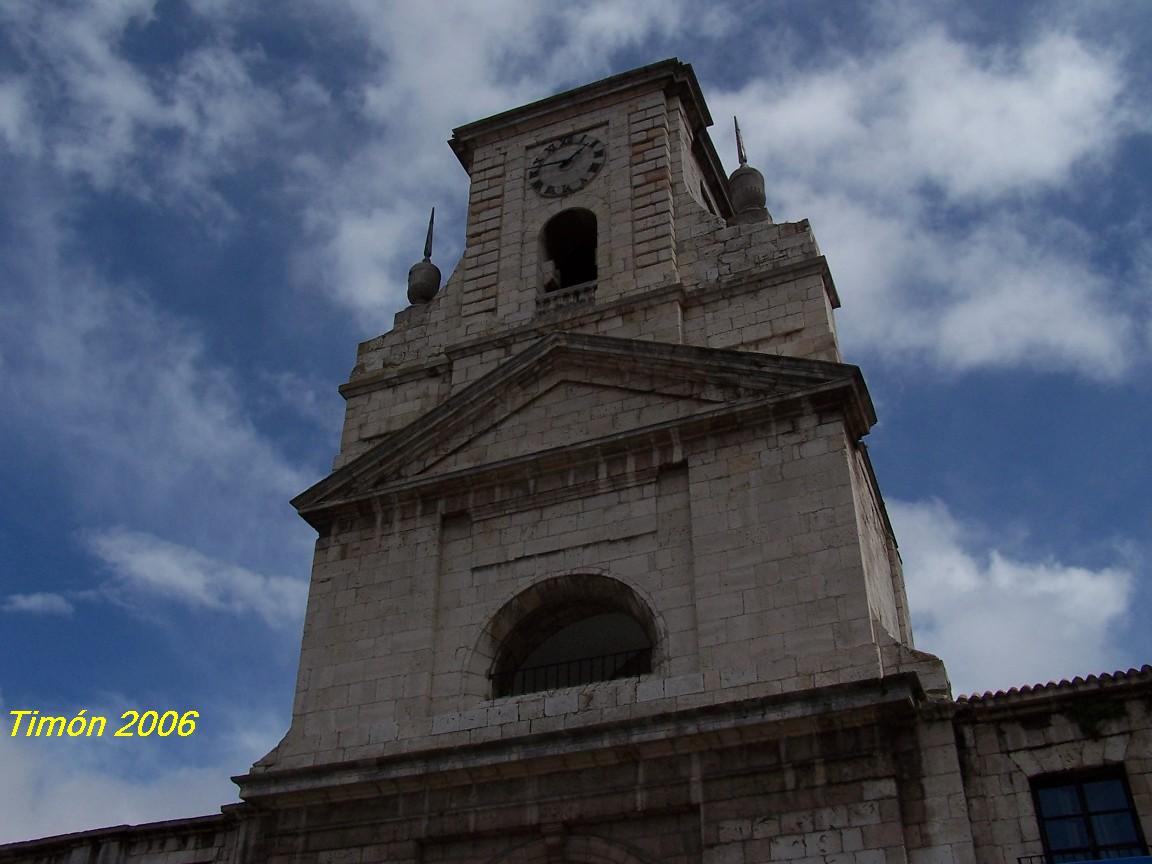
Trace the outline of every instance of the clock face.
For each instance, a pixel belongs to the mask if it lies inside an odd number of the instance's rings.
[[[545,197],[561,197],[572,193],[586,186],[604,165],[606,150],[602,142],[588,134],[578,133],[555,140],[546,145],[530,166],[528,174],[529,185],[539,194]]]

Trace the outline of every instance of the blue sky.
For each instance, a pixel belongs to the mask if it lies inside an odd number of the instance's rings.
[[[402,305],[406,270],[420,255],[428,206],[438,206],[437,262],[447,273],[461,250],[467,179],[444,142],[453,127],[596,78],[673,55],[693,64],[718,125],[712,132],[729,170],[736,166],[727,117],[739,113],[751,162],[766,174],[769,206],[778,221],[810,218],[844,301],[837,320],[848,359],[863,367],[881,418],[869,441],[903,553],[919,646],[945,658],[958,693],[1123,668],[1152,660],[1150,455],[1152,322],[1150,19],[1142,3],[767,3],[755,5],[638,0],[563,5],[506,0],[470,4],[297,0],[283,3],[11,0],[0,11],[0,447],[0,707],[58,714],[198,709],[201,727],[190,739],[14,739],[0,734],[0,841],[209,812],[235,798],[231,781],[287,729],[313,534],[286,502],[326,473],[337,446],[345,381],[359,341],[384,331]]]

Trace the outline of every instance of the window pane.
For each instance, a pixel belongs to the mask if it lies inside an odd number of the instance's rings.
[[[1091,816],[1097,844],[1102,845],[1131,844],[1135,842],[1137,838],[1135,826],[1129,812],[1115,813]]]
[[[1100,851],[1099,858],[1104,859],[1123,858],[1143,856],[1145,852],[1144,848],[1138,845],[1111,848]]]
[[[1075,785],[1040,788],[1037,793],[1042,816],[1047,817],[1076,814],[1080,812],[1080,805]]]
[[[1058,819],[1046,820],[1045,826],[1050,848],[1054,851],[1085,847],[1091,845],[1085,821],[1079,817],[1068,817]]]
[[[1112,779],[1084,783],[1083,787],[1088,808],[1090,812],[1097,812],[1111,810],[1123,810],[1129,807],[1123,784],[1119,780]]]

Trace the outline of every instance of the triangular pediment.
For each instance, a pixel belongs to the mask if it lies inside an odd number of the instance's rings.
[[[649,386],[620,370],[595,370],[602,380],[589,380],[588,369],[560,368],[549,373],[529,388],[506,393],[505,411],[496,410],[480,419],[478,425],[430,450],[426,458],[409,464],[402,471],[403,476],[448,472],[512,458],[528,453],[568,446],[683,417],[724,404],[726,392],[686,393],[680,382],[661,380],[661,376],[646,376]],[[487,428],[477,428],[487,422]]]
[[[607,440],[738,409],[744,406],[834,386],[846,387],[862,397],[865,426],[872,424],[871,408],[856,366],[726,350],[553,332],[297,497],[292,503],[303,513],[369,495],[392,484],[430,479]]]

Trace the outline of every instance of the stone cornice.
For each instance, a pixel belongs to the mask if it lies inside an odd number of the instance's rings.
[[[281,770],[271,769],[232,778],[245,801],[257,807],[297,806],[305,801],[353,799],[437,786],[468,784],[588,766],[691,753],[777,738],[790,727],[809,729],[814,723],[823,728],[836,717],[853,726],[882,721],[913,720],[925,696],[914,673],[905,674],[778,695],[724,703],[591,726],[440,749],[421,738],[419,751],[325,765]]]
[[[330,520],[327,514],[383,500],[395,505],[408,500],[444,497],[457,500],[446,509],[456,509],[456,503],[465,504],[478,516],[486,512],[508,512],[541,505],[547,500],[555,501],[646,482],[652,478],[643,472],[634,472],[621,479],[608,478],[591,485],[574,483],[566,488],[543,493],[535,491],[534,484],[544,476],[582,464],[602,463],[626,453],[664,449],[669,454],[651,469],[680,462],[687,443],[702,437],[760,425],[808,411],[820,411],[845,406],[850,436],[863,435],[863,414],[847,380],[796,392],[734,405],[575,444],[562,446],[468,468],[388,482],[373,488],[325,499],[312,505],[293,500],[301,515],[319,530]],[[494,498],[488,494],[481,504],[471,500],[476,489],[490,490],[500,486],[505,494]]]
[[[805,405],[809,411],[825,411],[835,406],[843,411],[854,439],[863,436],[875,421],[875,412],[857,366],[745,352],[573,333],[551,333],[403,429],[293,499],[293,506],[318,528],[321,513],[353,503],[405,491],[502,471],[515,464],[543,462],[556,455],[547,450],[487,465],[444,474],[389,480],[391,466],[404,465],[438,438],[451,434],[491,407],[496,393],[515,387],[519,381],[541,376],[571,358],[586,368],[597,364],[618,368],[631,365],[673,377],[739,385],[748,389],[751,396],[715,409],[559,448],[561,458],[572,462],[606,447],[621,450],[673,431],[683,440],[737,425],[768,420],[793,405]],[[769,383],[776,385],[770,392],[762,389]]]
[[[674,57],[563,92],[529,104],[454,128],[449,144],[463,167],[470,173],[475,140],[505,134],[514,126],[518,131],[552,120],[558,110],[582,105],[657,82],[666,82],[664,87],[679,87],[685,100],[687,112],[695,129],[703,129],[713,123],[692,67]]]

